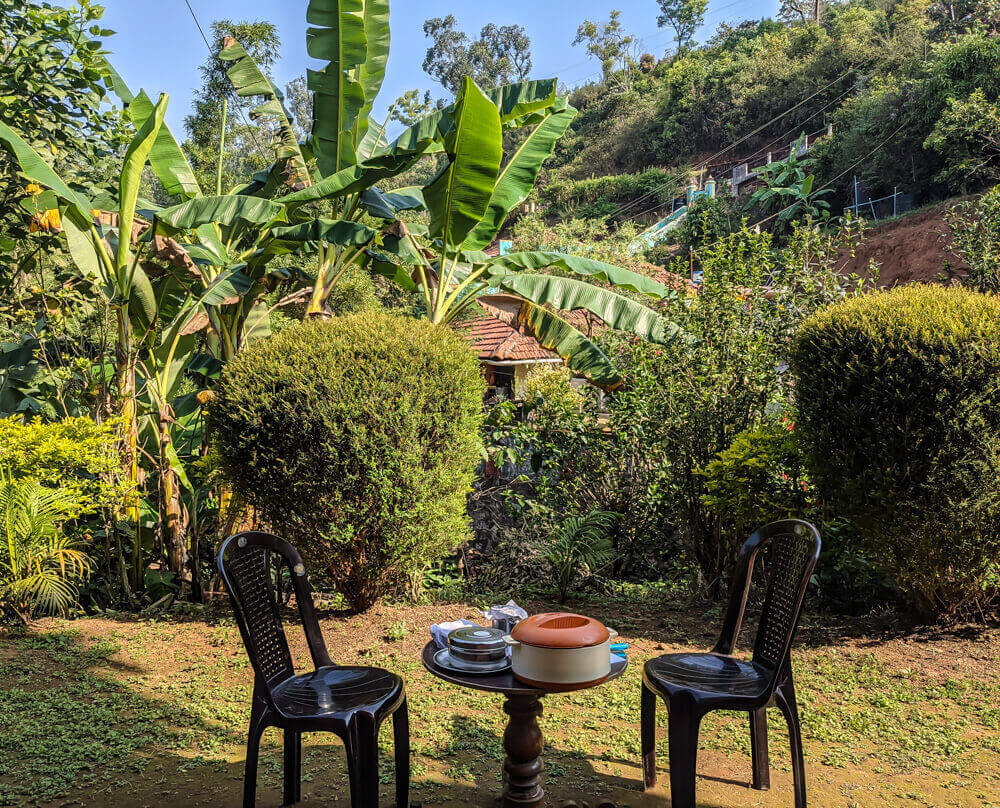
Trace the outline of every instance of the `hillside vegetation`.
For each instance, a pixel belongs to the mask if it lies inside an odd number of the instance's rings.
[[[821,23],[765,20],[722,25],[704,45],[682,49],[670,58],[626,61],[617,73],[573,90],[570,102],[581,111],[550,164],[548,202],[582,197],[577,215],[612,214],[622,195],[588,196],[576,183],[605,175],[639,174],[648,179],[651,169],[673,176],[672,168],[734,162],[746,156],[787,145],[802,133],[818,132],[832,122],[834,135],[819,142],[810,154],[817,187],[832,187],[843,202],[855,174],[876,195],[896,189],[913,195],[916,204],[979,190],[1000,179],[1000,14],[992,0],[944,5],[921,0],[850,0],[825,7]],[[669,199],[677,185],[670,181],[661,195]],[[609,190],[623,188],[621,177]]]

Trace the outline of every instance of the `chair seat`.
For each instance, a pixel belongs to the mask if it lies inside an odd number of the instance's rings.
[[[709,698],[714,697],[723,700],[727,698],[753,700],[762,698],[774,672],[759,664],[716,653],[679,653],[665,655],[647,662],[644,668],[645,679],[655,688],[667,693],[686,691]]]
[[[317,718],[347,714],[363,710],[375,712],[400,699],[404,689],[403,680],[398,676],[381,668],[348,666],[320,667],[309,674],[291,676],[272,689],[273,704],[283,716],[290,718]]]

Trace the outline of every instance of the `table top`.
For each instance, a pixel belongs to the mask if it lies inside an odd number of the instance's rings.
[[[562,691],[550,689],[542,689],[527,685],[515,678],[510,668],[502,672],[490,674],[467,674],[444,668],[436,664],[433,658],[438,649],[432,640],[423,648],[422,659],[424,667],[432,674],[443,680],[468,688],[514,696],[541,696],[549,693]],[[610,675],[604,682],[617,678],[624,672],[628,664],[627,660],[612,662]]]

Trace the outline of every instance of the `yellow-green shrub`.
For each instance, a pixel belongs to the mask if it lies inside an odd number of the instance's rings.
[[[893,578],[905,600],[926,618],[954,612],[995,591],[1000,547],[1000,298],[959,288],[912,286],[846,300],[812,316],[799,328],[792,351],[800,432],[812,475],[833,512],[855,520],[871,553]]]
[[[84,512],[92,512],[105,507],[113,507],[122,502],[126,493],[120,472],[121,462],[117,447],[117,426],[115,422],[98,424],[86,417],[69,418],[51,423],[34,420],[26,423],[15,417],[0,419],[0,470],[14,479],[34,478],[49,488],[63,488],[82,502]]]

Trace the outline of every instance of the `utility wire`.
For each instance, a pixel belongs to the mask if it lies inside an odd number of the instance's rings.
[[[255,129],[250,123],[246,117],[242,108],[238,105],[234,105],[239,115],[245,126],[256,149],[260,155],[265,161],[269,159],[266,151],[261,145],[257,138]],[[213,50],[212,46],[189,0],[184,1],[207,49],[209,54],[213,59],[216,55]]]
[[[703,167],[709,165],[720,156],[754,136],[784,117],[802,106],[830,87],[847,77],[856,68],[852,67],[839,76],[794,105],[739,139],[728,145],[705,160],[698,163]],[[645,194],[619,207],[616,211],[609,215],[609,218],[617,218],[627,211],[637,207],[645,201],[656,195],[660,189],[669,185],[670,181],[665,181],[655,186]]]
[[[853,85],[846,90],[837,97],[823,106],[801,122],[775,138],[746,158],[746,162],[753,159],[773,146],[778,143],[785,142],[790,135],[798,129],[807,121],[825,111],[840,101],[854,89]],[[661,207],[658,201],[656,204],[640,212],[629,216],[627,220],[632,220],[637,219],[655,211]]]
[[[878,151],[886,145],[906,126],[906,122],[904,122],[866,154],[846,169],[815,191],[813,195],[829,187],[854,170]],[[797,204],[798,203],[792,203],[758,223],[758,225],[765,224],[769,222]]]

